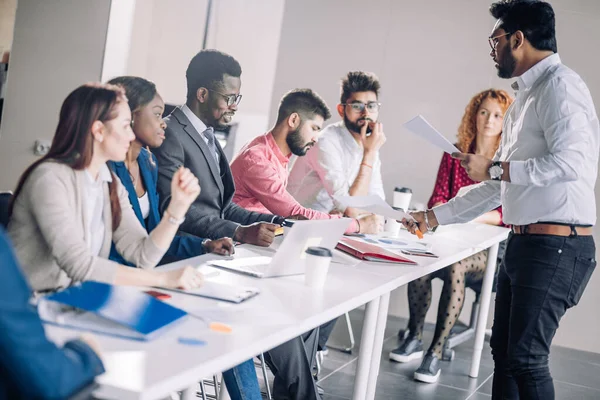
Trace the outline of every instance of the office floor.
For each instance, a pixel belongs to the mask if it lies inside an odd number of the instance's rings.
[[[425,384],[414,381],[412,377],[414,370],[420,365],[420,361],[402,364],[389,361],[387,354],[398,346],[397,331],[406,326],[406,320],[389,316],[386,329],[383,353],[377,385],[376,399],[381,400],[395,399],[478,400],[491,399],[493,363],[489,346],[487,342],[483,353],[479,378],[473,379],[468,377],[473,341],[469,341],[457,347],[455,359],[451,362],[443,362],[441,375],[437,384]],[[551,356],[551,369],[554,380],[557,400],[575,400],[600,399],[600,354],[585,352],[553,346]],[[351,399],[361,333],[363,310],[354,310],[350,314],[357,344],[351,356],[331,349],[323,362],[319,384],[326,391],[323,400],[340,400]],[[328,343],[342,345],[348,341],[344,320],[340,319]],[[424,345],[429,346],[433,333],[433,325],[427,325],[424,337]]]

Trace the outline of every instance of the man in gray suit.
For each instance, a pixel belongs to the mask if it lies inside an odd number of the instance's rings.
[[[214,137],[214,129],[223,129],[231,120],[240,101],[241,67],[233,57],[215,50],[201,50],[191,61],[186,72],[188,90],[186,105],[175,109],[166,119],[167,127],[165,134],[166,138],[161,147],[154,151],[158,162],[158,188],[162,210],[169,204],[171,177],[180,165],[187,167],[198,177],[202,193],[191,206],[181,227],[183,231],[202,237],[214,238],[231,237],[235,240],[269,247],[273,239],[276,225],[271,224],[277,216],[247,211],[231,202],[235,189],[230,167],[220,146]],[[275,376],[273,391],[275,399],[314,400],[320,399],[312,374],[312,366],[315,361],[319,328],[316,328],[265,353],[265,360]]]
[[[161,147],[155,150],[159,166],[158,173],[158,190],[160,197],[161,209],[165,209],[170,199],[171,178],[179,166],[183,165],[190,169],[200,182],[201,193],[189,210],[181,226],[181,230],[196,236],[214,239],[225,237],[230,237],[237,241],[262,246],[269,246],[274,238],[274,233],[277,226],[271,223],[278,217],[273,215],[250,212],[238,206],[231,201],[235,191],[234,183],[228,162],[219,143],[215,138],[214,131],[225,128],[235,113],[240,100],[241,68],[238,62],[230,56],[214,50],[207,50],[199,53],[192,59],[186,72],[188,91],[186,104],[177,108],[165,119],[167,123],[166,138]]]

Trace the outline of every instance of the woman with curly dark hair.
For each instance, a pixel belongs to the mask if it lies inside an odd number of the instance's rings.
[[[414,374],[415,380],[430,383],[436,382],[439,378],[442,353],[451,331],[457,320],[464,303],[465,283],[466,279],[481,280],[485,271],[487,260],[487,250],[476,254],[448,267],[409,283],[408,293],[410,316],[408,328],[408,335],[400,347],[390,353],[390,359],[402,363],[421,358],[423,354],[422,333],[426,315],[431,303],[432,292],[431,283],[433,278],[438,277],[444,280],[439,306],[434,338],[420,366]],[[489,89],[475,95],[468,104],[459,127],[457,148],[464,153],[480,154],[492,159],[500,143],[503,117],[513,99],[503,90]],[[434,190],[428,204],[428,209],[447,202],[455,197],[461,188],[477,183],[470,179],[458,159],[454,159],[448,154],[444,153],[439,169]],[[502,212],[499,208],[483,215],[474,221],[494,225],[502,225]]]

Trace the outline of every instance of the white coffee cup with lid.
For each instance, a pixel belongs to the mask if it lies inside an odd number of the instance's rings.
[[[305,284],[310,287],[316,288],[320,288],[324,286],[332,256],[331,250],[323,247],[308,247],[305,251],[306,256],[305,261]]]
[[[408,211],[410,203],[412,196],[412,191],[410,188],[402,187],[395,187],[393,195],[393,208],[400,208],[405,211]]]

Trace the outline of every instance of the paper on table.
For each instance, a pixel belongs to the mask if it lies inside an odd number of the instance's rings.
[[[396,210],[392,207],[380,197],[376,195],[370,195],[366,196],[334,196],[334,199],[342,205],[342,207],[346,207],[357,208],[363,210],[389,218],[393,218],[397,220],[401,220],[406,217],[410,219],[411,217],[402,210]]]
[[[460,152],[453,144],[438,131],[421,115],[418,115],[404,124],[406,128],[418,136],[428,141],[445,152],[451,154],[456,152]]]

